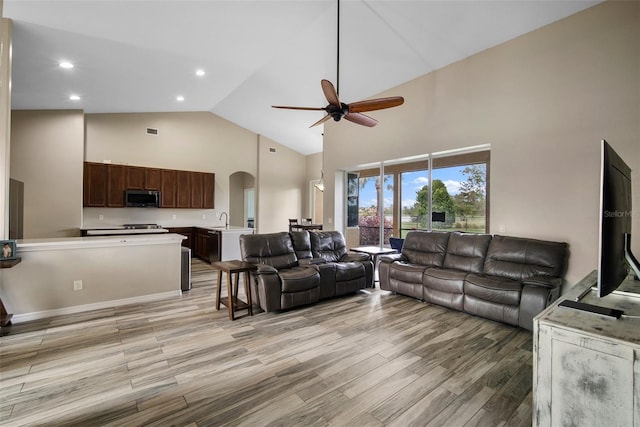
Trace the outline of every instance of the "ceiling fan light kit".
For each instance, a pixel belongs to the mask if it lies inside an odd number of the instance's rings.
[[[369,127],[375,126],[379,121],[362,113],[365,112],[391,108],[404,104],[404,98],[398,96],[365,100],[347,104],[340,101],[338,95],[338,91],[329,80],[323,79],[321,85],[324,94],[329,104],[324,107],[309,107],[279,106],[273,105],[272,108],[317,111],[324,111],[328,114],[311,125],[313,127],[321,124],[332,118],[337,122],[343,118],[357,124]],[[339,85],[339,54],[340,38],[339,34],[340,22],[340,0],[337,0],[337,80]]]

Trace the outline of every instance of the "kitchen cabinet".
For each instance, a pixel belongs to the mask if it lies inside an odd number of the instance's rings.
[[[83,177],[83,207],[124,207],[124,192],[128,189],[161,191],[161,208],[168,208],[215,209],[215,174],[211,173],[121,165],[85,162]]]
[[[174,233],[182,235],[186,237],[186,239],[182,240],[182,246],[192,249],[192,256],[194,256],[193,245],[193,239],[194,227],[167,227],[167,229],[170,233]]]
[[[160,187],[161,195],[161,208],[176,208],[177,186],[177,170],[169,170],[163,169],[160,170],[161,188]]]
[[[131,166],[127,166],[127,174],[126,189],[130,189],[145,190],[145,168],[141,167]]]
[[[203,209],[215,209],[215,174],[211,173],[204,173],[203,181]]]
[[[176,171],[176,208],[191,208],[191,193],[190,176],[190,172],[186,171]]]
[[[145,183],[144,190],[154,190],[161,191],[161,169],[153,168],[145,168]]]
[[[127,174],[127,182],[126,189],[151,190],[161,190],[161,176],[160,169],[134,166],[126,166]]]
[[[220,243],[221,237],[220,232],[216,232],[210,233],[210,229],[199,228],[195,228],[194,235],[194,250],[195,256],[210,263],[212,262],[219,261],[220,249]]]
[[[106,194],[107,190],[107,164],[93,163],[86,162],[84,165],[83,176],[83,206],[88,207],[102,207],[106,206],[107,200]]]
[[[203,208],[203,194],[204,178],[202,173],[198,172],[190,172],[190,208]]]
[[[124,207],[124,197],[126,173],[126,166],[109,164],[107,167],[107,174],[108,178],[107,185],[107,200],[106,207]]]

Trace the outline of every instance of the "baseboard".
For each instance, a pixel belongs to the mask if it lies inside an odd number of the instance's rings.
[[[56,309],[29,313],[19,314],[14,314],[11,321],[14,324],[22,322],[37,320],[63,315],[75,314],[95,310],[103,309],[132,304],[144,303],[173,298],[182,294],[180,290],[167,292],[114,300],[76,306],[67,307]]]

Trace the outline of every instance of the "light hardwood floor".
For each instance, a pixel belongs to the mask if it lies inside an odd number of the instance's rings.
[[[0,422],[3,426],[40,425],[264,426],[531,426],[532,336],[529,332],[375,289],[282,313],[259,313],[230,322],[225,310],[215,311],[214,272],[207,264],[193,260],[192,290],[173,300],[114,308],[14,325],[9,329],[3,328],[0,346]]]

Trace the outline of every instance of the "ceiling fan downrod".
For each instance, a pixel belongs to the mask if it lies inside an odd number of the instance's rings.
[[[340,0],[337,0],[337,24],[336,28],[337,32],[336,42],[337,46],[336,50],[337,54],[336,67],[337,67],[336,72],[336,92],[339,96],[339,87],[340,75],[339,70],[340,70],[339,66],[340,60]]]

